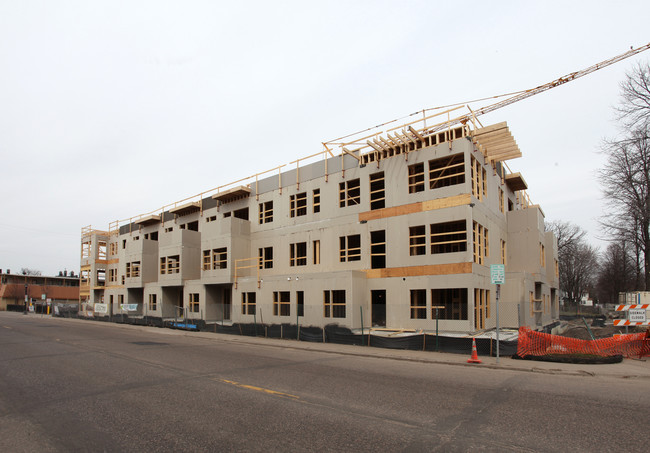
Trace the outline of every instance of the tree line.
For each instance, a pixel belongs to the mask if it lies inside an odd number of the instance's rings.
[[[616,109],[619,133],[617,137],[604,140],[601,151],[605,156],[605,162],[598,175],[605,206],[600,222],[602,233],[609,245],[602,252],[587,242],[585,231],[577,225],[562,221],[547,222],[546,228],[554,232],[558,242],[558,261],[560,290],[566,303],[576,306],[583,295],[590,294],[598,303],[618,304],[618,293],[650,290],[650,63],[637,63],[627,74],[620,86],[620,101]]]

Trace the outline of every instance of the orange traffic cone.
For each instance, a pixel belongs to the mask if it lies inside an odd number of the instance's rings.
[[[468,359],[467,363],[482,363],[482,362],[478,357],[477,353],[477,349],[475,339],[473,339],[472,350],[471,356],[470,359]]]

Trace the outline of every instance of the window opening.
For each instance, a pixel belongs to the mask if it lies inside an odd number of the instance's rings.
[[[157,309],[157,295],[155,294],[149,294],[148,301],[148,310],[151,311],[156,311]]]
[[[223,248],[212,249],[212,257],[213,269],[227,269],[227,248],[223,247]]]
[[[199,294],[197,293],[190,293],[189,296],[189,308],[190,312],[198,313],[200,311],[199,298]]]
[[[408,166],[408,183],[409,193],[415,193],[424,191],[424,163],[419,163]]]
[[[296,294],[296,298],[297,316],[304,316],[304,291],[297,291]]]
[[[290,196],[290,217],[303,216],[307,214],[307,199],[306,192],[301,193]]]
[[[340,261],[343,262],[357,261],[361,260],[361,254],[360,235],[351,235],[349,236],[344,236],[340,237]]]
[[[314,189],[313,192],[313,212],[315,213],[319,213],[320,211],[320,189]]]
[[[432,254],[462,252],[467,250],[467,238],[466,223],[464,219],[460,221],[448,222],[430,225],[431,236],[430,237]]]
[[[429,183],[430,189],[438,188],[465,183],[464,155],[461,153],[454,155],[429,161]]]
[[[426,255],[426,233],[425,226],[423,225],[421,226],[417,226],[409,227],[409,250],[410,256],[422,255]]]
[[[370,206],[371,210],[380,209],[385,207],[385,185],[384,172],[381,172],[370,175]]]
[[[268,269],[273,268],[273,247],[267,247],[258,249],[259,263],[259,269]]]
[[[432,298],[431,303],[432,306],[444,306],[445,308],[439,310],[439,319],[448,320],[467,320],[468,318],[467,298],[468,290],[465,288],[453,288],[449,289],[432,289],[431,294]],[[432,309],[432,319],[435,319],[435,309]]]
[[[314,240],[313,243],[313,264],[318,265],[316,264],[320,264],[320,240]]]
[[[487,194],[487,188],[486,171],[477,159],[472,156],[471,163],[472,189],[472,193],[477,199],[482,201],[486,198]]]
[[[242,292],[242,315],[252,315],[256,314],[256,292]]]
[[[296,243],[290,244],[290,266],[305,266],[307,263],[307,242]]]
[[[504,192],[502,188],[500,187],[498,188],[499,204],[499,209],[501,212],[505,214],[505,201]]]
[[[386,239],[385,230],[380,230],[378,231],[374,231],[370,233],[371,237],[371,268],[375,269],[380,268],[386,268]]]
[[[259,204],[259,224],[269,223],[273,221],[273,201],[268,201]]]
[[[249,211],[248,207],[240,209],[234,211],[234,217],[244,220],[249,220]]]
[[[474,262],[481,265],[485,265],[485,258],[489,256],[488,239],[488,230],[477,222],[473,222],[473,240],[474,258]]]
[[[188,223],[187,225],[187,229],[193,231],[199,231],[199,224],[198,219],[197,221],[193,221]]]
[[[203,250],[202,269],[205,270],[211,270],[211,264],[212,260],[211,255],[211,250]]]
[[[346,318],[346,301],[345,290],[324,290],[324,317],[329,318]]]
[[[411,315],[411,319],[426,319],[426,289],[410,289]]]
[[[352,206],[360,204],[360,180],[355,178],[354,180],[344,181],[339,184],[339,206],[342,207],[348,206]]]
[[[273,314],[276,316],[290,316],[290,292],[286,291],[282,291],[278,292],[273,292]]]

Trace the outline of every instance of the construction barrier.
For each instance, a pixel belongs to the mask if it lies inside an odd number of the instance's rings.
[[[566,356],[580,356],[609,357],[618,356],[639,358],[644,354],[643,344],[646,333],[629,334],[594,340],[584,340],[553,335],[534,331],[527,327],[520,327],[519,332],[517,355],[522,358],[531,357]]]

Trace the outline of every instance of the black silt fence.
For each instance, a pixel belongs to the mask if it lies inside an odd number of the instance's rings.
[[[300,341],[367,346],[390,349],[407,350],[434,351],[470,355],[472,350],[472,337],[452,337],[421,334],[399,336],[385,336],[353,333],[349,328],[333,324],[328,325],[323,328],[311,326],[300,327],[290,324],[284,324],[236,323],[231,325],[207,324],[202,320],[191,321],[187,323],[197,327],[187,330],[194,330],[235,335],[266,337],[271,338],[294,339],[298,337]],[[173,328],[185,328],[181,326],[175,326],[174,321],[164,321],[160,318],[149,317],[145,318],[130,318],[124,314],[113,315],[112,322]],[[487,338],[476,338],[477,352],[479,356],[496,356],[496,340]],[[514,356],[517,351],[517,341],[508,341],[500,340],[499,345],[500,356]],[[102,318],[90,318],[99,321],[110,321],[109,317]]]
[[[323,343],[325,338],[324,337],[323,329],[319,327],[302,327],[301,325],[299,337],[300,341],[314,342],[319,343]]]
[[[357,335],[353,333],[349,328],[343,327],[336,325],[326,325],[324,331],[325,329],[325,337],[327,343],[341,344],[358,345],[362,345],[363,340],[362,335]]]

